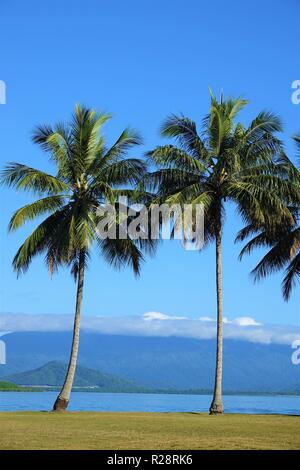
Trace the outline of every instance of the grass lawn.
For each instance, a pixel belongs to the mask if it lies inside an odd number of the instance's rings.
[[[221,416],[209,416],[205,414],[187,413],[142,413],[74,412],[56,413],[38,412],[8,412],[0,414],[0,449],[105,449],[109,450],[132,449],[163,449],[167,450],[178,449],[300,449],[300,417],[277,415],[245,415],[229,414]]]

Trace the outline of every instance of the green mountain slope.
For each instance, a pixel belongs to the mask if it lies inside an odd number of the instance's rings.
[[[105,373],[84,367],[78,365],[74,382],[74,387],[96,387],[105,392],[138,392],[143,390],[143,388],[127,380],[112,374]],[[58,361],[52,361],[39,368],[25,372],[14,374],[4,377],[6,381],[12,382],[18,385],[37,386],[45,386],[58,387],[62,386],[65,377],[67,365]]]

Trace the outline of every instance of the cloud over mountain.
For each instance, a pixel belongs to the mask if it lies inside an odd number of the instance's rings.
[[[150,336],[174,336],[204,339],[213,339],[216,334],[216,323],[214,319],[209,317],[191,318],[183,316],[172,316],[157,312],[148,312],[141,316],[106,317],[82,316],[82,330],[98,332],[104,334],[112,334]],[[266,344],[290,344],[295,340],[300,338],[300,326],[264,325],[258,322],[254,318],[247,316],[241,316],[234,319],[224,319],[224,337],[230,339],[237,339]],[[67,331],[72,329],[73,323],[73,315],[66,315],[44,314],[40,315],[20,314],[7,314],[0,314],[0,332],[36,331]]]

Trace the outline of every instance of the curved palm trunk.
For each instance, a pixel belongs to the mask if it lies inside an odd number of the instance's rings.
[[[64,384],[55,402],[53,407],[53,411],[62,411],[66,409],[69,403],[70,396],[73,384],[76,368],[79,344],[80,326],[80,322],[82,299],[83,295],[84,275],[84,255],[82,251],[79,257],[79,261],[78,282],[77,287],[76,306],[74,323],[72,344],[70,358],[67,372]]]
[[[222,399],[222,380],[223,346],[223,310],[222,277],[222,227],[220,223],[216,233],[216,277],[217,299],[217,336],[216,359],[215,381],[214,394],[212,402],[209,410],[210,414],[222,414],[224,410]]]

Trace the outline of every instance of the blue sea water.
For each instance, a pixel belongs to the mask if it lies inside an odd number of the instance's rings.
[[[207,412],[211,401],[211,395],[154,394],[114,393],[99,393],[77,392],[72,394],[69,409],[71,411],[133,411],[156,412]],[[232,413],[269,414],[283,414],[300,415],[300,396],[266,396],[224,395],[224,401],[225,411]],[[57,395],[57,392],[0,392],[0,411],[46,411],[51,409]]]

